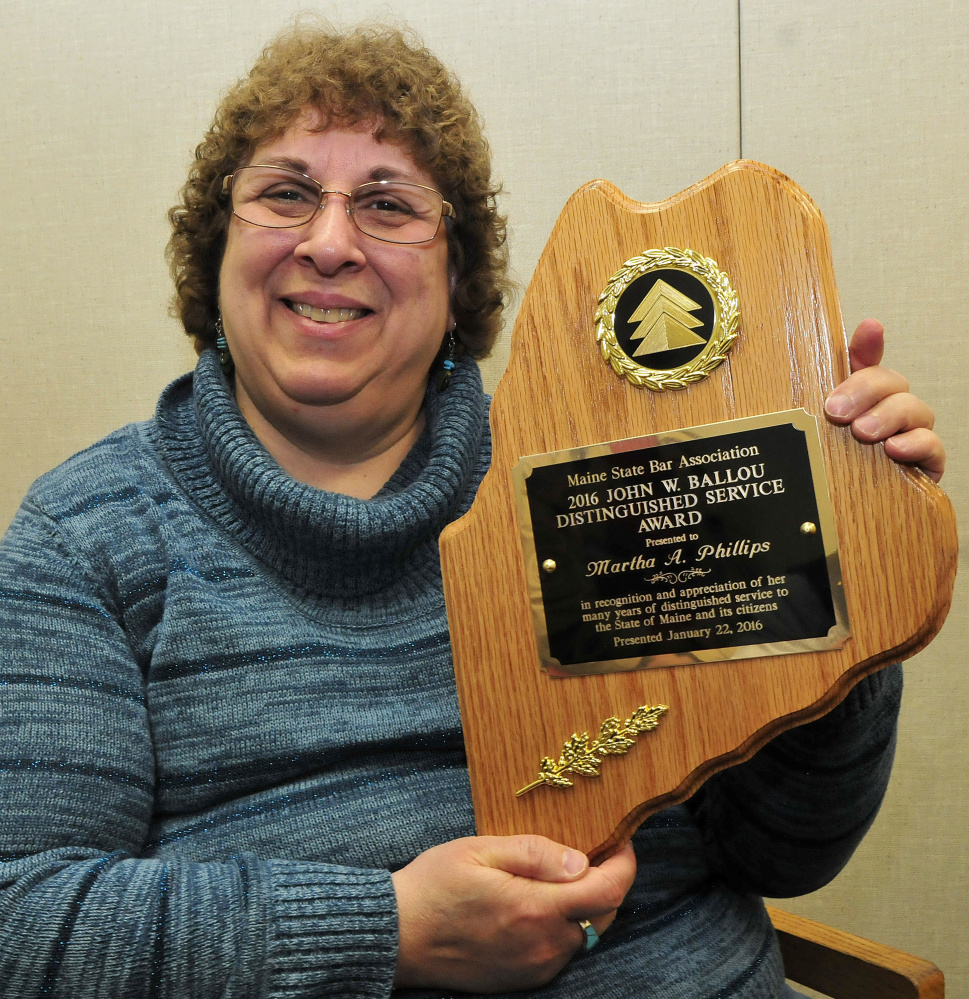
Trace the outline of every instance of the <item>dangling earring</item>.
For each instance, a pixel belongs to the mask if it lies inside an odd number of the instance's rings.
[[[234,369],[234,364],[224,332],[221,314],[215,320],[216,344],[216,348],[218,353],[220,365],[223,372],[226,377],[230,376]]]
[[[454,333],[454,329],[448,331],[447,336],[447,353],[445,358],[442,363],[442,367],[437,376],[437,391],[442,392],[447,388],[450,382],[453,370],[455,366],[456,340]]]

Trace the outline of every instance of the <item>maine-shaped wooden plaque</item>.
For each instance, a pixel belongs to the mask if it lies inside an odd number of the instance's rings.
[[[601,859],[617,849],[649,814],[690,796],[713,772],[748,758],[776,734],[829,712],[863,676],[921,650],[940,629],[951,599],[958,551],[953,511],[943,491],[919,471],[901,467],[824,418],[823,399],[850,371],[825,222],[811,199],[787,177],[762,164],[740,160],[666,202],[640,205],[603,180],[585,185],[567,202],[537,267],[515,324],[508,368],[496,391],[491,414],[493,462],[470,511],[440,538],[444,585],[479,834],[541,833]]]

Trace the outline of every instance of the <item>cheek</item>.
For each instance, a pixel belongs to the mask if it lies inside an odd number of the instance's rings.
[[[451,306],[451,295],[454,283],[448,270],[446,249],[443,251],[427,275],[424,293],[429,304],[433,303],[434,314],[441,317],[441,321],[447,323],[447,328],[450,328]]]
[[[241,231],[234,221],[229,226],[225,249],[219,273],[219,286],[220,298],[225,293],[254,295],[264,291],[276,265],[283,255],[283,248],[270,238],[266,239],[263,233],[250,227]]]
[[[220,309],[224,313],[238,304],[240,295],[242,267],[243,263],[237,239],[233,238],[233,233],[231,227],[219,272],[219,299]]]
[[[441,327],[442,336],[450,311],[450,280],[447,269],[446,251],[432,255],[413,249],[407,249],[404,256],[397,255],[392,267],[383,270],[385,282],[396,305],[406,310],[424,327]],[[395,247],[399,254],[403,247]]]

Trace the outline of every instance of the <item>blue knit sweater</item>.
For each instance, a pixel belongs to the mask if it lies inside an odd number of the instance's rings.
[[[468,509],[490,457],[486,402],[474,364],[460,364],[448,392],[427,395],[428,430],[380,494],[368,502],[318,491],[286,477],[244,423],[213,353],[204,354],[195,372],[166,389],[153,420],[113,434],[38,481],[25,501],[0,548],[0,999],[213,999],[389,996],[398,937],[391,872],[436,843],[474,832],[440,578],[437,540],[442,527]],[[537,997],[753,997],[777,996],[783,987],[778,954],[759,895],[809,891],[837,873],[875,815],[890,769],[901,676],[890,669],[860,684],[836,712],[776,740],[748,763],[716,776],[692,802],[654,816],[635,837],[640,874],[616,922],[597,949],[578,958]]]

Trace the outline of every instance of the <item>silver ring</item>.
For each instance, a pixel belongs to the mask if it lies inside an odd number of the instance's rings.
[[[600,938],[592,924],[587,920],[582,919],[577,921],[580,928],[583,932],[585,937],[584,944],[584,950],[589,951],[598,944]]]

